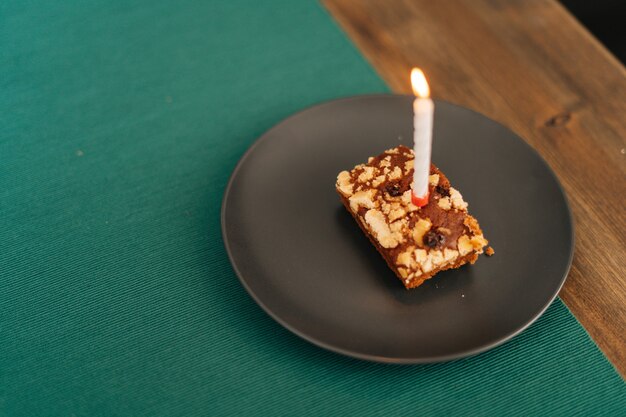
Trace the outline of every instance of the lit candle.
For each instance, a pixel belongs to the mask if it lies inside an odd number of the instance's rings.
[[[421,207],[428,203],[429,195],[428,187],[429,181],[431,153],[432,132],[433,122],[434,104],[430,97],[429,87],[423,72],[417,68],[413,68],[411,75],[411,80],[413,91],[416,97],[413,103],[414,117],[414,171],[412,191],[412,201],[416,206]]]

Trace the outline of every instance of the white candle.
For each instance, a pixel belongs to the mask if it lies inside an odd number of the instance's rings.
[[[425,206],[428,202],[428,190],[430,167],[434,104],[430,98],[430,94],[428,84],[422,71],[414,67],[411,74],[411,80],[414,93],[416,97],[413,104],[414,116],[414,171],[412,191],[412,200],[415,205],[420,206]]]

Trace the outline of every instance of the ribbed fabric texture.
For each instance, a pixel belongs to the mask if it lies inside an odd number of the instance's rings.
[[[78,1],[20,1],[1,2],[0,8],[0,416],[240,416],[509,415],[618,415],[626,410],[625,384],[559,300],[536,324],[512,341],[488,353],[457,362],[424,366],[389,366],[353,360],[316,348],[283,329],[260,310],[241,287],[226,257],[220,233],[219,208],[227,179],[242,153],[264,131],[288,115],[320,101],[350,95],[388,90],[318,3],[310,1]]]

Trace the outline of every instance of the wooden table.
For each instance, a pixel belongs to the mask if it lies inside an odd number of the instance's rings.
[[[417,0],[324,0],[326,7],[393,90],[399,93],[410,93],[408,74],[413,66],[422,67],[428,75],[434,97],[462,105],[482,113],[508,126],[535,147],[556,172],[568,195],[576,225],[576,248],[572,269],[560,296],[622,376],[626,376],[626,172],[626,72],[624,66],[557,2],[552,0],[449,0],[441,1]],[[536,242],[538,252],[542,247],[541,242]]]

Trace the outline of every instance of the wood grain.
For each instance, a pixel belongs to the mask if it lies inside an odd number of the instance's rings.
[[[535,147],[556,172],[568,195],[576,225],[576,248],[573,266],[560,296],[622,376],[626,376],[626,143],[626,69],[555,0],[451,0],[443,1],[415,0],[327,0],[323,3],[394,92],[410,94],[408,75],[412,66],[422,67],[428,76],[433,96],[476,110],[506,125]],[[541,242],[537,242],[537,250],[541,250]]]

